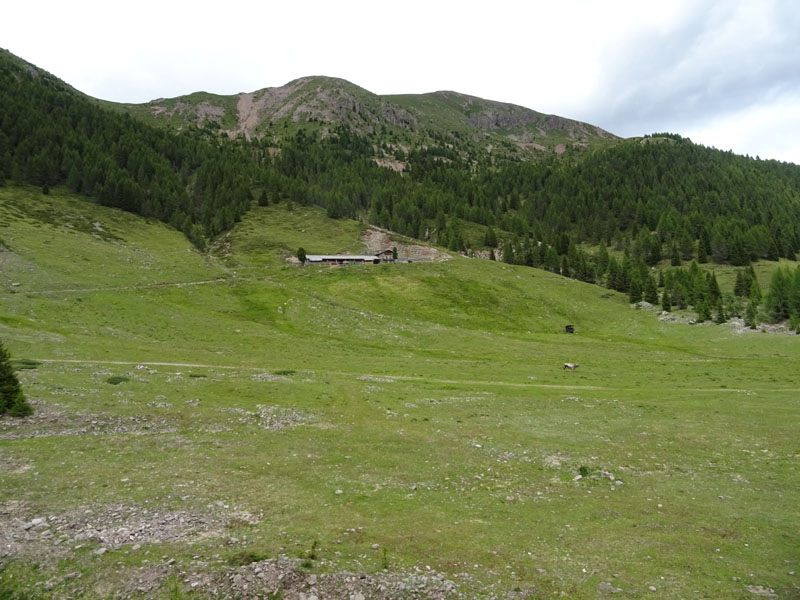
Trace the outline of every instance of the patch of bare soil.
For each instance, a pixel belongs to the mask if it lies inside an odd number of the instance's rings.
[[[306,79],[300,79],[284,86],[262,90],[256,93],[244,93],[240,95],[237,106],[239,121],[238,127],[233,133],[234,137],[242,132],[249,140],[264,115],[274,120],[278,120],[291,116],[295,105],[288,101],[293,94],[302,88],[305,83]]]
[[[30,399],[35,414],[22,418],[0,417],[0,440],[27,438],[62,436],[101,435],[111,434],[122,435],[142,435],[168,433],[174,433],[177,429],[165,420],[142,415],[123,417],[69,410],[59,404]]]
[[[254,93],[241,93],[237,105],[239,125],[234,134],[244,133],[247,139],[250,139],[251,132],[255,131],[259,121],[258,114],[258,110],[254,108]]]
[[[747,332],[760,333],[791,335],[796,335],[796,332],[792,330],[788,327],[788,323],[783,323],[771,324],[761,323],[754,329],[749,328],[741,318],[733,318],[728,321],[729,326],[732,327],[735,332],[739,334]]]
[[[566,150],[566,146],[563,144],[559,144],[555,146],[554,150],[556,154],[563,154]]]
[[[238,408],[221,408],[217,411],[238,415],[235,419],[236,423],[248,425],[253,425],[273,431],[305,425],[314,420],[314,415],[293,409],[276,406],[256,405],[256,411],[249,411]]]
[[[39,562],[48,564],[84,547],[93,548],[92,552],[98,556],[131,544],[134,551],[142,544],[173,543],[179,542],[190,543],[212,537],[223,537],[227,528],[232,525],[259,523],[261,517],[228,506],[221,501],[210,504],[201,512],[144,507],[134,504],[118,504],[83,506],[55,515],[36,514],[23,502],[11,500],[0,504],[0,556],[35,558]]]
[[[391,240],[388,232],[375,227],[371,227],[361,236],[361,240],[370,252],[376,252],[394,247],[397,248],[399,261],[443,261],[450,260],[451,256],[432,247],[428,246],[408,244],[398,244]]]
[[[21,474],[31,470],[33,466],[33,462],[29,459],[25,458],[21,458],[10,454],[0,447],[0,473],[17,474]]]
[[[317,598],[349,600],[404,599],[433,599],[442,600],[469,597],[459,593],[457,585],[443,574],[430,570],[414,569],[394,572],[386,571],[373,574],[342,572],[310,574],[300,569],[300,560],[283,557],[256,562],[225,572],[190,573],[185,581],[191,589],[221,599],[251,599],[267,597],[280,597],[286,600],[295,600]]]
[[[797,335],[796,332],[789,328],[787,323],[781,323],[773,324],[761,323],[754,329],[747,326],[743,319],[734,316],[723,325],[732,329],[736,334],[755,333],[763,333],[781,335]],[[659,311],[658,320],[670,323],[686,323],[692,325],[700,325],[711,326],[716,324],[712,321],[706,321],[702,323],[698,323],[695,318],[686,316],[677,315],[671,312]]]
[[[396,172],[403,172],[407,165],[403,162],[396,159],[380,158],[375,157],[374,161],[380,166],[385,168],[389,168]]]

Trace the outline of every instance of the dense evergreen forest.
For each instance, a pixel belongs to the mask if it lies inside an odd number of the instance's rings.
[[[488,248],[509,263],[541,267],[589,282],[597,282],[640,298],[658,301],[657,283],[668,288],[670,303],[695,306],[699,314],[718,308],[722,299],[714,294],[712,282],[700,283],[692,269],[676,270],[667,281],[655,282],[648,267],[668,258],[675,268],[687,261],[726,263],[743,267],[758,259],[795,258],[800,248],[800,166],[749,158],[700,146],[671,133],[623,141],[601,149],[571,149],[561,156],[550,154],[535,162],[509,159],[484,161],[458,136],[428,136],[422,144],[407,140],[402,146],[387,128],[366,137],[340,125],[314,126],[284,138],[232,139],[207,123],[180,132],[149,126],[128,115],[102,108],[99,103],[6,52],[0,54],[0,181],[42,186],[64,185],[103,204],[159,219],[184,232],[199,247],[229,228],[255,203],[287,202],[323,206],[331,218],[352,217],[414,237],[428,239],[458,252]],[[378,165],[374,158],[388,155],[404,164],[402,173]],[[729,299],[727,313],[737,313],[736,303]],[[476,240],[475,231],[486,232]]]

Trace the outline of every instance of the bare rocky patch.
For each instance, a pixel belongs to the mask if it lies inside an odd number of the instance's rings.
[[[103,435],[141,435],[173,433],[178,430],[165,419],[141,415],[124,417],[70,410],[60,404],[33,399],[29,399],[35,414],[22,418],[0,417],[0,440],[62,436]]]
[[[390,169],[396,172],[403,172],[407,166],[405,163],[396,159],[388,158],[374,158],[375,162],[379,166]]]
[[[257,405],[255,412],[239,408],[222,408],[217,411],[237,415],[235,420],[237,424],[254,425],[272,431],[276,431],[308,424],[315,420],[315,416],[310,413],[290,408],[266,405]]]
[[[431,599],[442,600],[469,597],[459,593],[457,584],[443,574],[430,569],[418,568],[400,571],[384,571],[372,574],[348,572],[339,572],[316,574],[302,570],[300,560],[282,557],[255,562],[245,566],[221,572],[190,573],[184,582],[190,589],[219,599],[251,599],[267,597],[280,597],[286,600],[294,600],[318,598],[350,600],[407,599]]]
[[[209,538],[224,536],[227,528],[244,524],[250,525],[258,523],[262,517],[230,506],[221,501],[209,504],[203,511],[177,510],[128,504],[116,504],[81,506],[55,515],[37,514],[24,502],[11,500],[0,504],[0,556],[33,558],[40,562],[49,562],[85,548],[97,557],[129,545],[134,552],[145,544],[178,543],[193,543]]]
[[[361,240],[370,252],[375,252],[386,249],[396,247],[398,252],[398,260],[439,261],[451,260],[451,256],[432,247],[415,244],[399,244],[391,239],[388,232],[374,227],[371,227],[361,235]]]
[[[0,448],[0,473],[13,474],[22,474],[29,471],[33,468],[33,462],[29,459],[15,456]]]

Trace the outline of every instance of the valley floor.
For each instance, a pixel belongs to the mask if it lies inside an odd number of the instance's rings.
[[[342,236],[328,251],[358,250],[359,229],[353,224],[340,225],[311,210],[301,215],[307,239],[285,230],[273,207],[256,212],[232,232],[228,256],[209,257],[192,250],[181,236],[165,227],[57,192],[44,199],[30,191],[0,189],[0,337],[20,366],[18,375],[36,413],[24,419],[0,418],[0,596],[27,598],[536,598],[540,597],[781,598],[799,597],[800,465],[796,435],[800,414],[797,338],[659,321],[653,311],[632,310],[623,296],[541,271],[458,257],[443,263],[326,269],[284,267],[283,255],[302,243]],[[575,372],[562,370],[564,361],[582,365]],[[576,335],[563,334],[564,323],[575,324]],[[97,236],[96,222],[111,236]]]

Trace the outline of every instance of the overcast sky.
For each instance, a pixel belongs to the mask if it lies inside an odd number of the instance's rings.
[[[85,1],[31,1],[7,3],[0,22],[0,46],[54,74],[91,96],[122,102],[141,102],[199,91],[229,94],[277,86],[304,75],[326,75],[344,78],[378,94],[419,93],[448,89],[590,122],[623,137],[663,131],[678,132],[710,147],[800,163],[800,5],[794,0],[639,0],[461,1],[411,0],[392,2],[350,0],[261,2]]]

